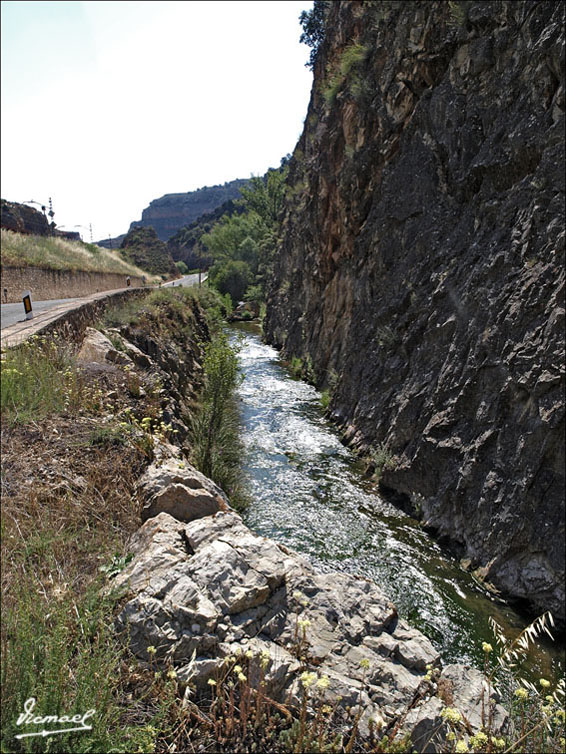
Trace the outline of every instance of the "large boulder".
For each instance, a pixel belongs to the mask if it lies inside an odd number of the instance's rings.
[[[81,346],[76,358],[79,363],[84,364],[89,364],[93,362],[104,364],[108,363],[133,366],[132,359],[125,353],[116,349],[112,342],[102,332],[87,326]]]
[[[171,457],[164,460],[158,459],[146,469],[138,484],[138,495],[142,501],[142,521],[146,520],[164,512],[181,522],[187,522],[230,509],[228,499],[220,488],[187,462],[177,457]]]

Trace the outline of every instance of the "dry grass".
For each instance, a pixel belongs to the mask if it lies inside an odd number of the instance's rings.
[[[145,275],[151,283],[160,279],[125,261],[118,252],[91,244],[55,237],[26,235],[3,229],[1,230],[2,264],[8,266],[26,267],[28,266],[49,269],[99,272],[104,273],[115,273],[140,277]]]

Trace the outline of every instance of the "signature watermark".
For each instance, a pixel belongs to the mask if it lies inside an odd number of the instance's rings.
[[[36,699],[31,697],[24,703],[24,710],[19,716],[16,723],[17,726],[38,725],[44,726],[50,724],[72,726],[62,728],[55,730],[48,730],[44,728],[42,730],[17,734],[14,738],[19,739],[39,736],[44,737],[76,731],[87,731],[92,729],[92,725],[87,725],[86,721],[96,713],[96,709],[91,709],[83,714],[69,715],[34,715],[33,713],[36,703]]]

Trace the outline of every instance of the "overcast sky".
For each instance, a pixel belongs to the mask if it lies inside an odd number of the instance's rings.
[[[183,192],[265,172],[296,146],[308,105],[313,74],[304,66],[310,50],[298,42],[301,30],[298,18],[301,10],[312,8],[312,2],[289,0],[221,0],[159,1],[31,2],[2,0],[2,23],[1,194],[6,200],[47,202],[52,196],[56,224],[79,231],[89,241],[89,232],[72,226],[92,226],[95,240],[125,232],[151,200],[168,193]]]

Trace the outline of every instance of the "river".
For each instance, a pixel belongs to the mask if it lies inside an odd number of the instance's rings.
[[[526,620],[482,586],[421,529],[418,523],[379,497],[354,454],[340,442],[338,432],[324,416],[318,391],[309,384],[293,378],[282,363],[276,350],[262,342],[256,325],[242,324],[232,328],[233,339],[240,338],[240,363],[244,378],[239,390],[244,443],[246,448],[245,469],[252,501],[243,518],[250,528],[309,556],[314,565],[322,570],[339,570],[373,579],[390,598],[407,621],[428,636],[440,652],[444,662],[461,662],[483,667],[482,640],[496,645],[489,624],[490,615],[502,625],[508,635],[516,635],[526,624]],[[560,678],[563,669],[563,650],[552,644],[534,653],[525,672],[526,677]]]

